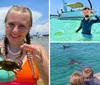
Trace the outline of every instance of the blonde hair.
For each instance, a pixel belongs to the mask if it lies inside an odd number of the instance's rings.
[[[17,6],[15,5],[13,6],[9,9],[5,18],[5,22],[4,20],[5,24],[7,22],[7,18],[10,12],[13,11],[19,11],[23,13],[29,13],[30,17],[30,21],[29,24],[32,28],[32,13],[30,9],[26,7],[22,6]]]
[[[19,11],[23,13],[29,13],[30,17],[30,20],[29,25],[32,26],[32,14],[30,10],[30,9],[27,8],[22,6],[14,6],[16,5],[13,6],[9,9],[7,14],[5,18],[5,24],[7,21],[7,19],[10,12],[14,10],[15,11]],[[30,54],[28,53],[27,52],[27,57],[31,68],[32,70],[32,74],[35,81],[37,83],[36,77],[34,69],[34,65]],[[9,43],[8,39],[5,35],[4,42],[4,51],[5,51],[4,55],[7,55],[8,53],[7,47]],[[27,44],[31,44],[31,42],[29,32],[28,32],[26,36],[26,42]],[[20,54],[20,58],[22,55],[22,51]]]
[[[81,72],[75,72],[71,75],[70,80],[70,84],[73,85],[84,85],[84,78]]]
[[[83,74],[84,78],[93,78],[93,73],[94,75],[92,68],[88,67],[85,67],[83,70]]]

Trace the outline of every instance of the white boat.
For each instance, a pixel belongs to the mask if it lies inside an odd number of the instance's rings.
[[[58,15],[58,19],[79,19],[83,18],[82,11],[82,9],[84,6],[82,3],[78,2],[68,4],[64,2],[66,1],[62,0],[63,2],[63,9],[61,9],[61,13],[58,12],[58,9],[57,11]],[[69,7],[70,10],[68,10]],[[92,15],[91,14],[91,16],[92,16]]]

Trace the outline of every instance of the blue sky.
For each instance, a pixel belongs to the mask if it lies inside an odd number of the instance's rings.
[[[62,0],[50,0],[50,14],[57,14],[57,8],[60,12],[60,9],[64,8],[63,7],[63,5]],[[90,0],[92,4],[93,8],[94,10],[95,8],[95,10],[99,15],[100,13],[100,5],[99,0]],[[63,0],[67,3],[80,2],[81,2],[85,5],[83,6],[88,6],[89,8],[89,5],[88,0]]]
[[[38,22],[39,23],[43,24],[44,23],[48,21],[48,10],[49,12],[48,8],[49,10],[48,6],[48,2],[50,1],[46,0],[0,0],[0,7],[6,7],[14,5],[22,5],[28,7],[33,10],[36,11],[40,12],[41,14],[42,12],[42,16],[43,15]]]

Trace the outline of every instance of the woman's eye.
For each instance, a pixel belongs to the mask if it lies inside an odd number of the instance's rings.
[[[12,23],[9,23],[7,24],[11,27],[12,27],[16,26]]]
[[[19,28],[21,29],[25,29],[25,26],[24,25],[20,25]]]

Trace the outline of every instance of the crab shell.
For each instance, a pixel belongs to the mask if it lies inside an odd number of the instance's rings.
[[[0,61],[0,65],[1,69],[8,71],[12,71],[17,69],[21,70],[21,65],[18,65],[20,64],[15,61],[10,59],[5,59],[7,60]]]

